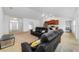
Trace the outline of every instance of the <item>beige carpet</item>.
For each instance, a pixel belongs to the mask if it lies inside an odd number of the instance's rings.
[[[56,52],[79,52],[79,42],[77,41],[72,33],[64,33],[61,39],[61,42],[58,46],[56,50]]]
[[[68,51],[70,52],[75,51],[79,51],[79,44],[76,40],[74,36],[73,37],[72,33],[64,33],[62,36],[61,42],[58,46],[56,50],[56,52],[64,52],[62,51],[67,52],[65,51],[69,52]],[[16,40],[15,45],[8,47],[4,49],[0,50],[0,52],[21,52],[21,44],[22,42],[26,42],[30,43],[38,39],[38,38],[32,35],[31,36],[29,32],[24,32],[26,33],[19,33],[15,34]]]

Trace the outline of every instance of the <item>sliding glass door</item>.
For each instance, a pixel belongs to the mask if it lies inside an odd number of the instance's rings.
[[[22,22],[23,24],[22,19],[14,18],[10,20],[10,33],[13,33],[22,32],[23,28]]]

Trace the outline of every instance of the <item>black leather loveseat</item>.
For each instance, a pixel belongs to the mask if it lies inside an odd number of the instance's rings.
[[[37,27],[36,26],[35,31],[31,30],[31,34],[40,38],[40,36],[44,33],[48,32],[48,29],[43,27]]]
[[[22,52],[54,52],[57,46],[60,42],[61,38],[62,33],[63,35],[63,30],[59,29],[61,30],[52,31],[52,30],[48,32],[43,34],[40,39],[41,39],[41,43],[34,49],[36,50],[32,50],[31,46],[29,46],[31,45],[25,42],[21,44],[22,50]]]

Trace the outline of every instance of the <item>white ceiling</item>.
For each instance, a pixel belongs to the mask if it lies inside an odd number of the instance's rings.
[[[51,17],[50,16],[60,17],[64,18],[73,19],[73,17],[77,9],[77,7],[3,7],[4,14],[6,14],[12,16],[26,18],[37,19],[41,19],[43,13],[45,16]]]

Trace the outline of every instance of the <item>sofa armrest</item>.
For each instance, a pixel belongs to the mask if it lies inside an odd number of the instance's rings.
[[[22,52],[32,52],[31,46],[26,42],[22,43],[21,44]]]

